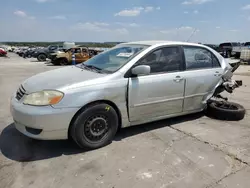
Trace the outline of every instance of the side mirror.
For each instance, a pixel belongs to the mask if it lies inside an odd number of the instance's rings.
[[[198,61],[206,60],[207,58],[205,54],[195,54],[195,60]]]
[[[146,75],[150,74],[151,69],[150,66],[146,65],[141,65],[134,67],[132,70],[132,74],[135,75]]]

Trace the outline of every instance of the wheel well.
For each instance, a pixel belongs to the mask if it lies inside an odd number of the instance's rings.
[[[94,101],[87,104],[82,107],[78,110],[71,120],[68,131],[68,138],[72,137],[71,136],[70,132],[71,128],[72,125],[78,115],[83,112],[83,111],[91,106],[95,105],[96,104],[104,103],[109,105],[113,107],[116,112],[118,116],[118,132],[121,127],[122,122],[122,118],[120,110],[118,108],[115,103],[112,102],[107,100],[97,100],[99,101]]]
[[[59,60],[64,59],[68,61],[69,60],[65,57],[60,57],[55,60]]]
[[[44,53],[39,53],[38,56],[41,55],[45,55],[46,57],[48,56]]]

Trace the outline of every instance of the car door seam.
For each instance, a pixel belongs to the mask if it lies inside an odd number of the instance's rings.
[[[147,105],[151,105],[159,103],[170,102],[168,101],[182,100],[185,98],[183,97],[175,97],[177,98],[165,99],[152,102],[141,103],[139,104],[135,104],[132,106],[130,107],[138,107]]]

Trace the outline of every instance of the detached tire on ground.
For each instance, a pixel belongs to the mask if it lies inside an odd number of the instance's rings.
[[[73,139],[81,148],[96,149],[107,145],[111,143],[117,131],[118,127],[118,116],[116,112],[113,107],[107,104],[103,103],[96,103],[82,110],[74,119],[71,125],[70,130],[70,134]]]
[[[219,101],[216,101],[209,103],[207,109],[207,114],[211,117],[221,120],[236,121],[242,120],[244,118],[245,114],[245,109],[242,105],[235,103],[231,102],[227,102],[223,101],[224,102]]]

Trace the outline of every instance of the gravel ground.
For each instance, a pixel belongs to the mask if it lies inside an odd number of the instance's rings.
[[[10,53],[8,58],[0,58],[0,134],[0,188],[19,188],[53,188],[57,187],[64,188],[74,187],[89,188],[142,188],[206,188],[250,188],[250,182],[250,118],[249,114],[250,106],[250,79],[249,75],[250,66],[241,66],[234,77],[243,80],[244,85],[229,96],[230,100],[240,103],[247,109],[247,114],[244,120],[237,122],[227,122],[210,119],[201,113],[123,129],[115,138],[112,144],[100,149],[92,151],[82,151],[73,143],[66,141],[36,141],[22,135],[14,128],[12,119],[9,110],[9,102],[11,94],[15,91],[23,80],[35,74],[48,70],[60,68],[39,62],[34,59],[24,59]]]

